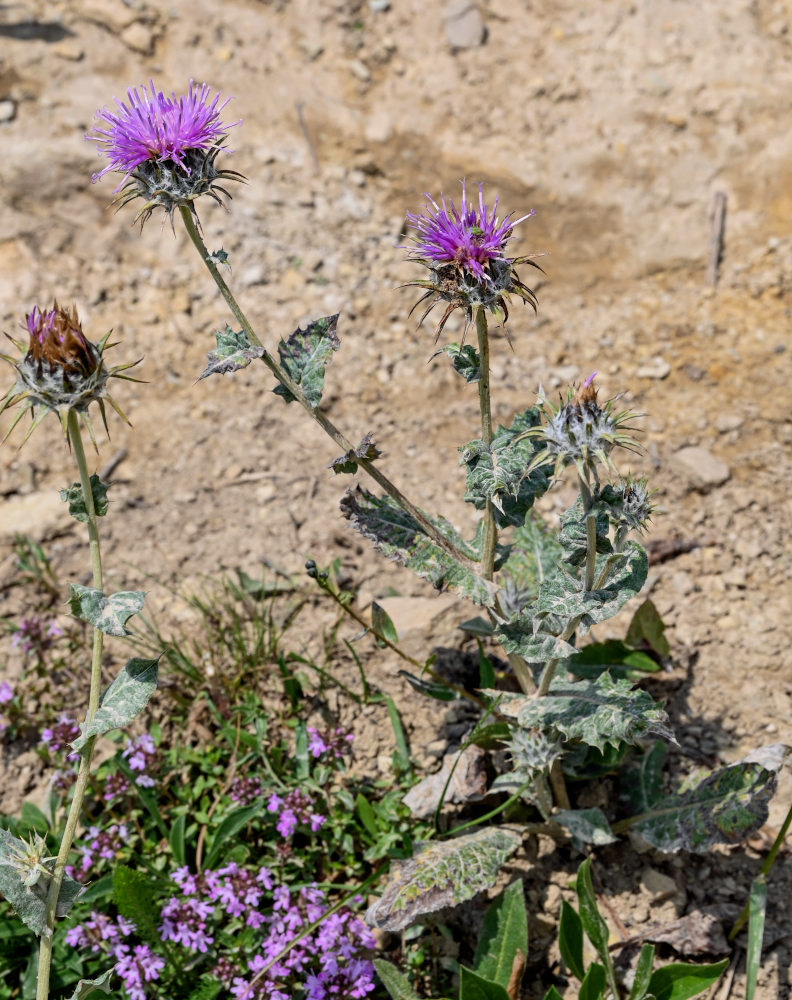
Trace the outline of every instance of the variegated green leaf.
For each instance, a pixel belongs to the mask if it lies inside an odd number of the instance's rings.
[[[262,357],[264,351],[264,347],[251,345],[247,335],[244,331],[235,331],[227,324],[224,330],[215,332],[215,336],[217,345],[215,350],[208,352],[208,364],[197,380],[203,379],[213,374],[225,374],[245,368],[255,359]]]
[[[70,608],[74,616],[89,623],[106,634],[118,637],[128,636],[132,633],[124,627],[128,619],[141,611],[145,600],[145,593],[141,591],[120,591],[108,597],[100,590],[71,583]]]
[[[69,514],[76,520],[83,523],[88,523],[88,514],[86,509],[85,500],[80,483],[74,483],[69,488],[59,491],[61,500],[68,503]],[[98,517],[106,515],[109,506],[107,496],[108,485],[103,482],[97,474],[93,474],[89,477],[95,514]]]
[[[618,838],[613,834],[607,819],[602,811],[597,807],[585,809],[573,810],[562,810],[552,814],[552,819],[567,830],[571,836],[574,845],[579,848],[589,844],[600,846],[615,842]]]
[[[494,883],[503,864],[517,850],[522,835],[506,827],[488,827],[476,832],[445,841],[421,845],[413,858],[406,861],[392,860],[390,879],[380,899],[369,908],[365,918],[370,925],[389,931],[401,930],[425,915],[464,902]]]
[[[159,660],[134,658],[129,660],[104,693],[99,708],[89,723],[80,725],[80,735],[71,745],[74,750],[80,751],[91,737],[97,736],[126,725],[142,711],[156,687]]]
[[[90,980],[80,980],[77,985],[75,990],[67,1000],[85,1000],[93,993],[100,992],[106,994],[112,993],[113,991],[110,985],[110,979],[115,973],[115,969],[110,969],[96,979]]]
[[[451,589],[479,604],[490,605],[494,602],[494,586],[454,559],[434,542],[414,519],[388,497],[379,498],[359,487],[346,493],[340,503],[342,512],[360,533],[372,541],[376,549],[389,558],[401,563],[431,583],[440,590]],[[473,546],[462,539],[449,522],[442,518],[433,518],[432,523],[462,554],[475,561],[478,555]]]
[[[297,328],[286,341],[281,340],[277,346],[281,365],[295,384],[299,385],[309,404],[314,407],[319,406],[324,386],[325,369],[331,358],[333,352],[339,349],[340,342],[336,332],[338,318],[337,314],[332,316],[324,317],[309,324],[305,330]],[[274,390],[275,394],[282,396],[288,404],[296,399],[289,390],[280,384]]]
[[[538,730],[548,737],[559,736],[570,741],[578,741],[603,751],[607,745],[617,746],[621,743],[636,743],[648,734],[657,734],[674,741],[673,734],[667,725],[667,715],[646,692],[635,688],[626,679],[614,680],[606,673],[593,680],[573,681],[554,679],[547,696],[540,698],[522,695],[518,717],[518,725],[529,730]]]
[[[460,463],[467,467],[465,500],[480,510],[484,509],[487,499],[493,502],[495,521],[500,529],[508,525],[521,526],[536,498],[544,494],[549,487],[549,480],[544,468],[535,469],[528,477],[525,473],[537,449],[536,438],[515,439],[525,431],[537,425],[541,420],[539,408],[534,407],[515,416],[510,428],[498,425],[490,445],[481,440],[473,440],[460,449],[462,456]]]
[[[449,357],[456,372],[464,378],[467,383],[480,381],[480,361],[478,353],[472,345],[466,344],[461,346],[457,343],[451,343],[439,349],[432,357],[442,353]]]
[[[682,792],[664,797],[636,822],[629,823],[631,828],[653,847],[668,852],[684,850],[703,853],[716,843],[741,843],[766,822],[769,802],[776,790],[777,774],[788,752],[784,744],[774,744],[754,751],[740,761],[715,770],[702,777],[691,787]]]

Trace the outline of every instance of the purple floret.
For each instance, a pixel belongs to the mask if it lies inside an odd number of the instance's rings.
[[[516,225],[535,214],[533,210],[515,221],[508,215],[502,221],[497,218],[497,196],[491,212],[483,200],[483,185],[479,185],[478,207],[467,200],[464,180],[459,211],[451,200],[448,205],[441,194],[442,208],[426,193],[427,204],[423,214],[407,213],[407,220],[414,229],[414,246],[409,249],[409,257],[416,260],[433,262],[439,265],[452,264],[467,272],[478,282],[488,282],[492,279],[485,269],[486,262],[505,259],[504,249]]]
[[[224,124],[219,117],[230,98],[220,101],[219,93],[211,100],[210,88],[206,83],[196,87],[191,80],[187,95],[166,97],[150,80],[148,90],[144,87],[127,90],[128,104],[115,99],[117,110],[101,109],[96,114],[97,123],[86,138],[97,142],[99,152],[108,158],[109,164],[91,178],[94,182],[110,171],[120,171],[127,177],[142,163],[148,160],[171,161],[183,166],[185,154],[190,150],[208,150],[226,137],[228,129],[240,123]]]

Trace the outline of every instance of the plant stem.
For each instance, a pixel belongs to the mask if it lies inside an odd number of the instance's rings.
[[[596,515],[591,513],[586,516],[586,528],[587,544],[584,587],[585,592],[593,590],[594,583],[596,560]]]
[[[275,377],[291,394],[337,445],[345,452],[353,448],[351,443],[318,407],[314,407],[306,398],[301,388],[275,360],[263,346],[228,286],[213,262],[188,208],[181,206],[180,213],[189,237],[231,311],[252,344],[263,349],[261,359]],[[455,560],[469,570],[475,570],[477,565],[443,536],[425,515],[409,501],[393,483],[368,459],[355,458],[357,462],[399,506],[415,520],[434,543]]]
[[[786,837],[792,822],[792,805],[789,810],[768,854],[763,863],[760,870],[760,876],[767,876]],[[749,911],[749,903],[747,902],[729,934],[729,940],[733,941],[748,919]]]
[[[478,385],[482,440],[490,448],[493,438],[490,392],[490,363],[489,344],[486,313],[481,305],[476,312],[476,326],[479,350],[480,375]],[[487,580],[492,580],[494,573],[494,565],[498,533],[494,515],[494,507],[491,498],[487,498],[484,513],[485,530],[481,561],[481,576]],[[494,456],[490,455],[494,472],[495,460]]]
[[[81,814],[83,801],[90,774],[95,738],[90,738],[82,749],[77,778],[60,846],[53,870],[46,903],[46,925],[50,933],[41,936],[38,965],[36,1000],[48,1000],[54,931],[58,900],[67,862]],[[92,489],[77,414],[71,409],[68,415],[68,432],[79,473],[80,482],[88,520],[88,530],[94,588],[102,591],[103,579],[100,545]],[[85,724],[89,723],[99,706],[103,641],[103,633],[96,628],[94,632],[88,708],[86,714]]]

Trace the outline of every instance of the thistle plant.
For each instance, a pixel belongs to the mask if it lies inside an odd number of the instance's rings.
[[[177,210],[191,241],[241,329],[219,331],[202,377],[236,371],[260,359],[278,383],[274,391],[288,403],[297,402],[325,431],[342,453],[330,464],[333,474],[367,473],[386,495],[353,488],[341,499],[342,514],[383,554],[405,565],[439,589],[451,589],[480,606],[486,616],[474,621],[475,634],[497,643],[507,655],[521,691],[503,691],[482,683],[487,715],[496,717],[497,738],[477,727],[469,740],[490,746],[495,737],[509,749],[511,767],[489,789],[507,796],[498,807],[468,825],[482,825],[508,809],[535,823],[490,825],[425,845],[404,864],[367,917],[374,926],[393,931],[490,886],[527,831],[569,838],[577,845],[607,843],[629,828],[660,850],[706,850],[714,843],[739,841],[763,823],[786,748],[771,746],[669,793],[661,784],[642,788],[637,814],[614,822],[599,809],[574,809],[566,781],[589,773],[593,761],[610,768],[664,753],[662,740],[675,742],[664,709],[635,684],[639,678],[626,661],[590,660],[576,644],[595,625],[612,617],[643,588],[648,569],[647,553],[631,533],[641,534],[653,512],[647,481],[616,475],[615,451],[637,452],[632,415],[611,400],[600,403],[592,375],[553,406],[541,392],[537,404],[516,414],[510,426],[493,427],[487,314],[507,322],[511,298],[537,308],[536,295],[516,274],[520,264],[538,267],[533,258],[507,256],[514,228],[531,217],[498,216],[497,200],[490,210],[480,187],[477,203],[469,200],[464,184],[460,204],[428,197],[423,213],[407,216],[414,232],[407,257],[426,270],[413,284],[422,289],[423,320],[434,307],[444,306],[435,333],[438,338],[455,309],[476,327],[477,345],[450,344],[440,348],[466,383],[477,383],[481,436],[460,446],[466,501],[483,513],[473,539],[466,539],[443,517],[424,513],[381,471],[379,450],[368,433],[355,445],[319,410],[327,365],[340,344],[336,316],[323,317],[277,344],[278,360],[257,335],[217,266],[228,259],[224,251],[209,252],[201,235],[195,203],[203,193],[216,199],[216,179],[232,175],[217,168],[228,128],[218,117],[227,102],[209,101],[209,88],[190,89],[186,97],[166,99],[151,83],[150,91],[129,91],[129,104],[100,113],[92,137],[109,161],[104,170],[123,173],[121,203],[143,198],[142,223],[159,207],[173,223]],[[578,496],[555,531],[538,516],[533,506],[569,469],[576,473]],[[390,638],[393,630],[380,614],[374,632]],[[649,629],[644,611],[635,628]],[[620,991],[615,980],[607,985],[614,998]]]
[[[27,414],[33,418],[22,444],[51,411],[57,416],[78,470],[78,482],[61,493],[75,519],[87,524],[93,587],[71,585],[71,613],[95,627],[90,670],[84,680],[87,702],[85,719],[77,734],[69,731],[70,745],[80,758],[64,829],[56,855],[50,858],[43,838],[27,845],[6,831],[0,831],[0,889],[30,929],[40,938],[36,1000],[46,1000],[49,994],[53,936],[56,920],[66,915],[82,888],[65,870],[81,818],[82,806],[90,775],[96,737],[131,720],[145,704],[156,683],[156,661],[132,659],[102,696],[101,691],[104,634],[127,636],[126,621],[144,605],[142,592],[123,592],[105,597],[98,520],[107,510],[106,485],[89,472],[82,437],[83,426],[96,446],[89,412],[92,402],[97,404],[106,427],[105,402],[124,415],[107,390],[110,377],[137,381],[124,373],[134,362],[108,369],[104,361],[109,334],[95,344],[85,336],[75,308],[60,307],[56,302],[50,310],[32,309],[25,318],[29,344],[13,341],[24,354],[20,359],[2,355],[16,372],[16,381],[5,394],[0,411],[16,406],[20,409],[8,432]],[[49,730],[51,747],[56,743],[55,733]]]

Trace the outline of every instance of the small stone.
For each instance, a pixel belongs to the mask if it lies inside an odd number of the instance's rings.
[[[705,492],[726,482],[730,477],[730,471],[727,464],[710,453],[707,449],[697,446],[682,448],[674,454],[675,465],[686,478],[691,488]]]
[[[718,415],[714,422],[714,426],[720,433],[724,433],[739,429],[743,424],[743,418],[735,413],[724,412]]]
[[[154,37],[150,28],[145,25],[140,21],[135,21],[122,31],[120,38],[122,42],[130,49],[144,55],[152,55],[154,46]]]
[[[641,881],[642,885],[650,895],[655,903],[676,895],[678,891],[676,883],[674,879],[655,869],[647,866],[643,871],[641,877]]]
[[[688,123],[687,117],[683,114],[666,114],[666,122],[676,128],[681,130],[686,128]]]
[[[388,141],[392,134],[393,130],[393,124],[391,116],[385,111],[378,109],[368,119],[365,126],[365,138],[368,143],[383,143]]]
[[[636,373],[638,377],[662,380],[670,374],[671,370],[671,366],[668,361],[657,355],[647,363],[638,368]]]
[[[692,364],[686,364],[682,366],[683,373],[693,381],[700,381],[706,373],[704,369],[699,366]]]
[[[52,45],[51,50],[53,54],[64,60],[78,62],[84,58],[84,50],[75,39],[64,39]]]
[[[12,121],[16,116],[17,105],[12,99],[8,99],[0,101],[0,123]]]
[[[349,68],[352,74],[359,80],[364,83],[369,82],[371,75],[367,66],[360,59],[356,59],[349,62]]]
[[[486,29],[480,12],[476,3],[471,0],[452,0],[446,7],[443,18],[446,40],[451,50],[474,48],[483,44],[486,36]]]

